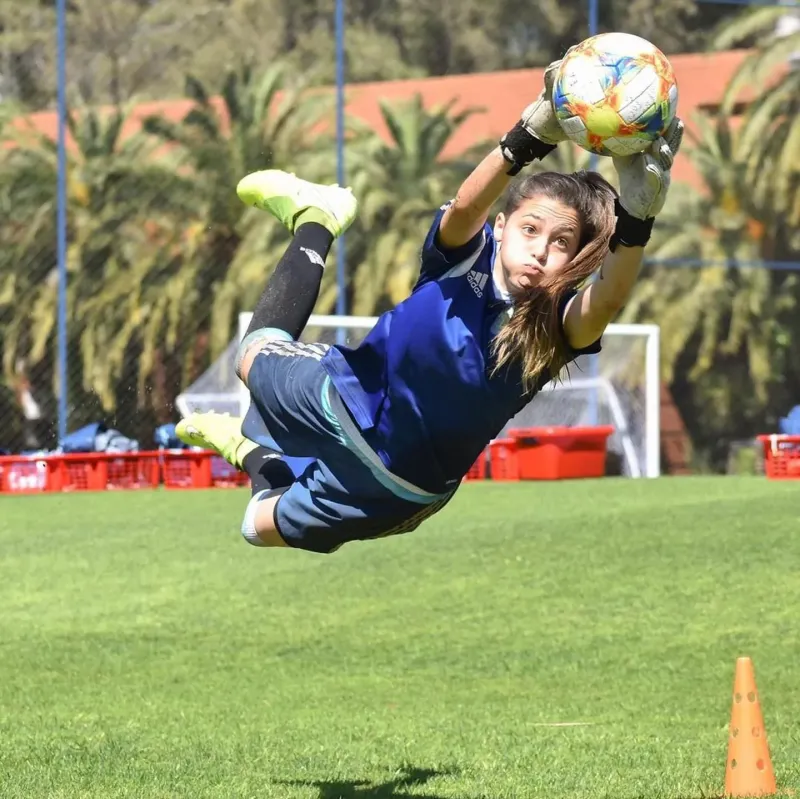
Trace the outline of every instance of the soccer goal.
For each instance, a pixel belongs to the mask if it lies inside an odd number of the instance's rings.
[[[608,442],[609,451],[618,459],[620,474],[632,477],[657,477],[660,473],[659,328],[655,325],[613,324],[604,331],[602,352],[595,356],[581,356],[569,369],[562,381],[549,383],[501,432],[501,438],[508,429],[526,427],[613,425],[614,431]],[[249,404],[248,392],[233,370],[237,345],[249,325],[251,313],[241,313],[239,319],[239,338],[231,342],[225,353],[193,384],[177,398],[178,411],[184,416],[191,412],[212,410],[239,415],[245,412]],[[330,316],[312,315],[302,340],[357,345],[377,321],[377,317]]]

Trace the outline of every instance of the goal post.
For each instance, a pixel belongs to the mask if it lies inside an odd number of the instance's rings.
[[[560,382],[550,382],[501,431],[500,438],[510,429],[524,427],[613,425],[614,431],[608,441],[609,451],[619,459],[620,473],[630,477],[658,477],[660,473],[660,425],[659,326],[646,324],[612,324],[607,327],[603,337],[603,349],[598,355],[580,356]],[[249,406],[249,393],[234,372],[235,351],[249,324],[252,313],[242,313],[239,317],[239,336],[206,372],[177,398],[176,405],[183,416],[195,410],[215,410],[242,416]],[[350,346],[357,345],[377,321],[377,317],[334,315],[312,315],[302,337],[305,341],[342,342]]]

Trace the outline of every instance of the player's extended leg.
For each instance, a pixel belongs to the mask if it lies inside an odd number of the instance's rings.
[[[342,234],[356,217],[357,203],[351,191],[335,185],[314,184],[277,169],[252,173],[242,179],[237,187],[238,196],[245,203],[270,213],[295,235],[270,278],[257,304],[237,359],[237,372],[245,383],[253,360],[263,342],[272,338],[296,340],[305,328],[319,294],[325,262],[334,239]]]
[[[176,427],[177,436],[187,444],[215,451],[230,463],[250,476],[253,499],[241,531],[249,543],[259,546],[285,546],[283,539],[278,535],[273,522],[274,508],[279,497],[294,480],[294,475],[289,467],[278,454],[247,439],[241,433],[242,418],[217,413],[195,413],[180,421]]]
[[[237,355],[236,372],[247,385],[252,362],[267,341],[274,340],[284,341],[297,339],[308,321],[319,293],[325,261],[333,241],[347,229],[356,216],[357,204],[350,190],[334,185],[315,184],[279,170],[267,170],[253,173],[242,179],[237,187],[237,194],[244,203],[273,214],[294,236],[270,278],[257,304],[245,337]],[[275,451],[256,445],[241,434],[242,419],[213,414],[193,414],[178,424],[177,433],[184,442],[217,451],[231,463],[249,474],[253,489],[253,498],[248,506],[242,533],[250,543],[262,546],[284,546],[285,542],[277,532],[274,513],[278,498],[295,479],[292,471]]]

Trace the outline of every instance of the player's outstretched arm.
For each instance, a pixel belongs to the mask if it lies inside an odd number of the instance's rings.
[[[493,204],[501,197],[513,176],[534,160],[543,158],[566,138],[556,118],[552,102],[552,88],[554,76],[560,62],[556,60],[545,71],[544,86],[536,100],[525,108],[518,123],[502,137],[498,146],[489,153],[473,171],[460,188],[454,200],[445,213],[440,224],[438,236],[439,243],[448,248],[460,247],[470,241],[483,227]]]
[[[596,280],[578,292],[566,309],[564,320],[565,335],[571,346],[578,349],[588,346],[597,341],[628,300],[641,268],[645,246],[650,236],[655,218],[664,206],[670,183],[670,171],[683,136],[683,123],[676,118],[662,137],[655,142],[648,151],[636,155],[612,158],[619,177],[620,195],[616,205],[617,220],[615,232],[611,240],[611,249]]]

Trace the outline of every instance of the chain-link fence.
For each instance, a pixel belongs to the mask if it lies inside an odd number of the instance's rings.
[[[0,232],[0,349],[0,448],[14,452],[56,448],[60,432],[100,421],[150,448],[157,425],[178,419],[175,401],[230,345],[239,311],[251,310],[286,238],[269,219],[238,204],[233,187],[245,172],[275,166],[315,180],[335,181],[340,149],[347,182],[356,187],[364,212],[328,266],[316,312],[329,313],[342,306],[350,313],[373,314],[396,302],[410,285],[420,243],[434,211],[539,90],[542,67],[594,29],[628,31],[650,39],[667,53],[675,68],[689,134],[675,170],[668,206],[659,220],[636,296],[621,320],[660,325],[664,384],[704,465],[724,469],[730,442],[776,430],[800,397],[800,369],[793,355],[799,345],[800,181],[796,149],[800,99],[800,13],[796,5],[764,5],[757,17],[738,3],[695,2],[550,4],[501,0],[489,15],[479,2],[306,0],[294,3],[211,0],[202,6],[166,1],[81,0],[64,8],[66,151],[58,157],[57,18],[50,6],[33,1],[0,4]],[[346,145],[337,149],[336,78],[345,76],[342,112]],[[589,164],[588,153],[563,152],[554,168],[571,169]],[[338,294],[336,259],[347,279],[343,295]],[[67,221],[59,250],[59,199]],[[609,158],[594,166],[612,175]],[[346,26],[337,32],[337,8]]]

